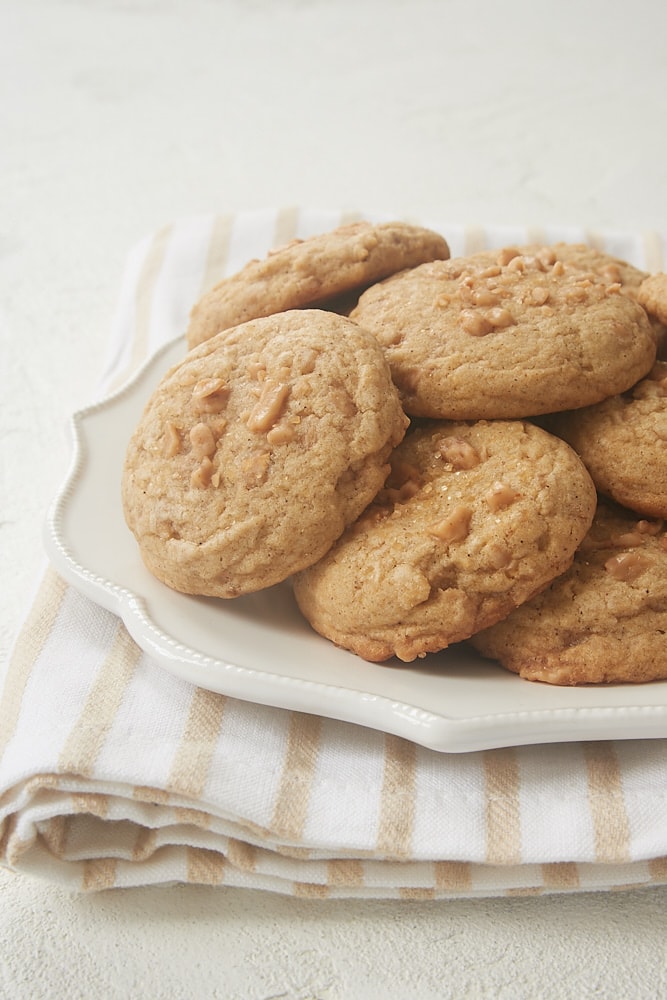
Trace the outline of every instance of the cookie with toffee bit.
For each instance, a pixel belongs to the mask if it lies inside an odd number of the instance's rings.
[[[291,309],[312,306],[327,307],[329,303],[338,311],[341,298],[355,290],[360,291],[369,284],[401,270],[427,261],[449,258],[448,244],[440,234],[422,227],[402,222],[374,223],[362,221],[341,226],[329,232],[303,240],[295,240],[273,251],[264,260],[252,260],[237,273],[221,280],[193,306],[186,335],[189,349],[222,330],[251,319]]]
[[[599,491],[634,511],[647,517],[667,517],[667,362],[656,362],[649,374],[626,393],[613,396],[593,406],[556,415],[548,420],[549,429],[563,437],[580,455]]]
[[[576,549],[590,525],[596,505],[595,489],[582,463],[568,445],[534,425],[518,421],[460,423],[433,421],[409,433],[391,457],[392,470],[384,491],[319,562],[295,576],[293,583],[298,606],[317,632],[368,660],[382,661],[394,656],[408,662],[461,640],[507,615],[513,608],[530,598],[570,565]]]
[[[169,587],[188,593],[229,598],[273,585],[320,558],[381,489],[387,474],[389,453],[402,440],[407,423],[380,348],[372,336],[347,319],[328,312],[304,309],[244,323],[203,343],[166,374],[149,401],[128,447],[122,483],[123,510],[148,568]]]
[[[644,307],[657,330],[658,336],[658,357],[667,361],[667,273],[656,273],[646,277],[640,285],[637,291],[637,300]]]
[[[592,404],[626,389],[648,372],[656,356],[656,338],[646,313],[631,295],[622,293],[623,284],[594,269],[582,269],[580,255],[560,246],[486,251],[468,257],[427,263],[377,283],[363,293],[350,317],[375,334],[384,350],[409,415],[449,419],[520,418]]]
[[[590,531],[579,548],[572,566],[540,594],[511,613],[505,620],[475,635],[470,642],[480,652],[499,661],[506,668],[529,680],[561,685],[645,682],[667,678],[667,538],[662,521],[638,519],[636,514],[601,501]]]

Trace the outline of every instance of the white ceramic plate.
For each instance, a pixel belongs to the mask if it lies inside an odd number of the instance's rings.
[[[317,636],[299,614],[287,584],[231,601],[186,596],[170,590],[151,576],[143,565],[134,539],[125,524],[120,503],[120,477],[127,441],[154,386],[166,370],[186,353],[182,337],[160,350],[122,391],[102,402],[73,416],[74,455],[70,471],[48,514],[44,539],[50,559],[65,579],[96,602],[119,615],[138,644],[166,669],[199,686],[241,699],[352,722],[402,736],[439,751],[467,751],[504,746],[562,741],[667,736],[667,683],[581,688],[561,688],[526,682],[464,647],[454,647],[413,664],[370,664]]]

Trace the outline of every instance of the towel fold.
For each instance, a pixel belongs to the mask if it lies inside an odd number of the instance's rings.
[[[80,890],[186,882],[243,886],[313,897],[437,898],[616,889],[667,883],[667,739],[577,742],[450,754],[435,752],[395,736],[340,721],[250,703],[194,687],[158,666],[134,643],[121,621],[67,584],[48,567],[15,643],[0,701],[0,862],[10,869]],[[190,306],[217,278],[293,237],[307,237],[362,214],[292,209],[181,219],[141,242],[129,256],[100,392],[117,387],[158,347],[184,331]],[[426,221],[447,236],[453,255],[481,248],[533,241],[588,241],[649,270],[664,269],[666,239],[657,233],[601,235],[568,228],[479,228]]]

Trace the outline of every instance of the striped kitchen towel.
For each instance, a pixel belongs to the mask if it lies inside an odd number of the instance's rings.
[[[449,754],[432,751],[402,738],[341,721],[248,702],[198,688],[164,670],[136,645],[119,619],[67,584],[50,568],[45,571],[29,613],[18,634],[0,700],[0,862],[12,870],[82,890],[174,883],[245,886],[310,897],[442,898],[596,890],[667,884],[667,739],[575,742]],[[130,253],[101,390],[116,388],[160,345],[183,332],[191,304],[219,277],[286,240],[318,233],[362,214],[292,209],[183,219],[144,240]],[[479,248],[535,240],[587,240],[652,271],[664,268],[665,239],[657,233],[613,236],[550,227],[545,230],[483,228],[427,222],[447,236],[453,255]]]

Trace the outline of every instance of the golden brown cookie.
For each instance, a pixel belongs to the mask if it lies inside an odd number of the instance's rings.
[[[193,347],[222,330],[251,319],[286,310],[316,305],[321,307],[355,289],[360,291],[367,285],[396,272],[427,261],[449,257],[448,243],[441,235],[428,229],[402,222],[376,224],[362,221],[342,226],[329,232],[304,240],[295,240],[273,251],[263,260],[252,260],[237,273],[220,281],[193,307],[186,335],[188,347]]]
[[[649,308],[646,298],[646,288],[643,294],[640,286],[650,277],[647,272],[638,268],[626,261],[585,244],[573,244],[557,243],[554,247],[564,261],[582,270],[592,271],[605,280],[620,286],[620,293],[632,298],[645,308],[657,338],[659,351],[667,349],[667,320],[660,317],[655,309]],[[667,315],[663,306],[662,315]],[[648,299],[652,297],[649,290]]]
[[[529,680],[564,685],[643,682],[667,678],[667,538],[662,521],[640,520],[634,513],[602,502],[590,531],[580,547],[571,567],[540,594],[511,613],[505,620],[474,636],[470,643],[480,652],[499,661],[506,668]]]
[[[656,318],[661,324],[667,324],[667,273],[656,273],[645,278],[640,285],[637,292],[637,298],[639,302],[651,316]]]
[[[563,437],[580,455],[599,491],[636,512],[648,517],[667,517],[667,362],[656,362],[649,374],[626,393],[613,396],[593,406],[556,415],[548,420],[549,429]]]
[[[565,443],[532,424],[516,421],[477,422],[471,423],[431,422],[409,433],[391,457],[392,472],[384,491],[320,562],[296,575],[293,582],[296,601],[315,631],[370,661],[383,661],[395,655],[406,662],[441,649],[493,623],[543,588],[569,565],[592,520],[596,504],[595,488],[580,460]]]
[[[377,283],[363,293],[350,317],[375,334],[384,349],[407,412],[415,416],[452,419],[519,418],[588,405],[628,388],[648,372],[656,356],[656,338],[644,309],[615,282],[596,270],[582,270],[582,250],[560,247],[489,250],[468,257],[427,263]]]
[[[656,332],[658,340],[658,359],[667,360],[667,273],[656,273],[645,278],[637,290],[637,300],[646,310]]]
[[[380,348],[372,336],[347,319],[326,311],[298,310],[248,322],[207,340],[167,373],[149,401],[127,450],[122,489],[125,517],[138,542],[145,563],[158,579],[180,592],[229,598],[270,586],[321,557],[351,521],[355,519],[385,483],[391,449],[402,439],[407,423]]]

